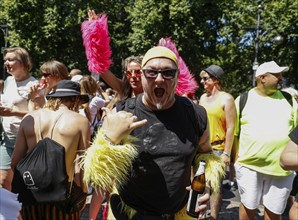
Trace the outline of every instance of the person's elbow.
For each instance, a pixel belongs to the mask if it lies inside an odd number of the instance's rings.
[[[280,167],[284,169],[285,170],[292,170],[292,168],[291,164],[289,160],[289,155],[284,152],[283,152],[280,157],[279,163]]]
[[[282,155],[279,161],[279,163],[280,167],[284,169],[285,170],[287,170],[287,166],[283,157]]]
[[[15,168],[17,164],[16,165],[15,161],[12,160],[11,163],[11,169],[14,170],[14,168]]]

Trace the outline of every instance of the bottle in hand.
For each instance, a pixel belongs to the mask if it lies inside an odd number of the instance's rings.
[[[205,189],[206,182],[205,177],[205,165],[206,165],[205,161],[200,161],[199,167],[195,175],[191,184],[191,190],[190,190],[188,202],[187,207],[187,214],[193,217],[198,217],[198,213],[195,211],[196,209],[199,205],[197,201],[200,196],[204,193]]]

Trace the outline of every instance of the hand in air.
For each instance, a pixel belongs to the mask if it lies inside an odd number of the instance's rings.
[[[45,91],[47,84],[44,80],[42,80],[38,83],[36,83],[31,86],[30,86],[29,90],[28,99],[32,100],[36,98],[37,97],[43,96],[46,95],[46,91]]]
[[[139,127],[144,125],[147,121],[146,119],[139,121],[138,121],[137,117],[132,114],[133,113],[122,111],[116,112],[112,112],[107,108],[102,108],[105,112],[106,116],[104,119],[103,128],[107,137],[115,144],[117,144],[131,133],[131,131]]]
[[[96,20],[98,16],[97,15],[94,10],[89,9],[88,12],[88,19],[89,21]]]

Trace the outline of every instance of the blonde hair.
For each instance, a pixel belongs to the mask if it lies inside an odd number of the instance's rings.
[[[26,49],[19,47],[14,47],[12,48],[8,48],[4,50],[3,55],[4,56],[8,53],[13,53],[15,54],[17,59],[25,68],[28,72],[30,72],[32,68],[32,62],[28,52]]]
[[[90,95],[95,96],[98,91],[98,86],[97,82],[94,77],[87,75],[85,75],[85,77],[84,75],[80,81],[81,89],[81,93],[89,94]]]
[[[48,99],[44,107],[54,111],[57,111],[61,105],[62,104],[66,102],[69,102],[73,104],[69,107],[69,110],[71,110],[75,112],[78,112],[80,105],[80,100],[79,96],[71,96],[67,97],[52,97]]]

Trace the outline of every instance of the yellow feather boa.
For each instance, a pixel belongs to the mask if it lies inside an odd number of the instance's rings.
[[[137,151],[135,147],[132,143],[133,139],[134,140],[132,136],[128,136],[121,145],[114,145],[109,142],[105,137],[103,129],[100,129],[98,132],[91,145],[83,154],[80,159],[80,166],[84,171],[84,175],[83,179],[86,184],[91,183],[94,188],[99,188],[107,192],[111,192],[113,187],[113,182],[120,187],[127,179],[128,171],[132,164],[133,159],[138,155]]]
[[[218,156],[212,153],[204,153],[202,154],[198,154],[195,158],[195,162],[194,173],[198,168],[198,167],[200,160],[204,160],[206,163],[205,171],[205,175],[207,183],[209,183],[211,188],[213,192],[217,193],[220,189],[221,183],[225,175],[225,165],[221,158]]]

